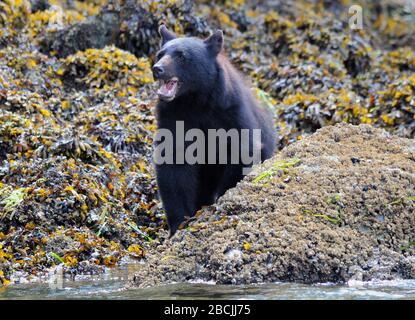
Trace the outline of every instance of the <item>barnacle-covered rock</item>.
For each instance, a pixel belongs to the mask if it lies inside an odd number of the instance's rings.
[[[321,129],[314,134],[287,147],[273,158],[258,166],[235,188],[227,191],[217,204],[201,210],[198,215],[173,237],[147,254],[148,260],[134,277],[133,284],[142,287],[189,281],[212,281],[219,284],[273,283],[277,281],[292,281],[308,283],[325,282],[344,282],[352,279],[362,281],[377,279],[414,279],[415,247],[413,237],[415,233],[415,141],[390,135],[386,131],[366,125],[355,126],[347,124],[339,124]]]

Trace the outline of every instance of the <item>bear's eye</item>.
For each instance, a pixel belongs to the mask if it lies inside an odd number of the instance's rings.
[[[186,58],[185,53],[182,51],[177,51],[176,53],[176,57],[182,61],[184,61]]]

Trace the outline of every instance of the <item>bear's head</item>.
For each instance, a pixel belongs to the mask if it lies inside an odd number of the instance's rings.
[[[216,60],[217,55],[221,52],[223,44],[223,34],[221,30],[217,31],[205,40],[189,37],[178,38],[163,25],[158,29],[162,39],[161,44],[161,48],[157,53],[156,58],[156,62],[153,67],[153,73],[154,79],[159,81],[159,88],[157,92],[160,99],[166,102],[172,101],[178,97],[201,92],[205,92],[215,81],[218,70]]]

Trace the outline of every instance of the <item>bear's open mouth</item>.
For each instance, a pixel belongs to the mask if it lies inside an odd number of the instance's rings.
[[[160,87],[159,88],[157,92],[159,98],[166,101],[170,101],[174,99],[177,92],[178,86],[178,78],[174,77],[166,81],[160,79],[159,82]]]

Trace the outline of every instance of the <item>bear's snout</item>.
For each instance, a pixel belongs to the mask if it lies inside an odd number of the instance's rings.
[[[153,73],[153,76],[155,80],[156,80],[160,79],[163,75],[165,71],[163,66],[157,64],[155,65],[154,65],[152,69]]]

